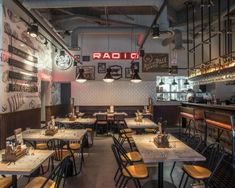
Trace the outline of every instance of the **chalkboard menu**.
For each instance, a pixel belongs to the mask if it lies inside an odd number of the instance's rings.
[[[168,72],[169,64],[169,55],[165,53],[148,53],[144,55],[142,62],[142,72]]]

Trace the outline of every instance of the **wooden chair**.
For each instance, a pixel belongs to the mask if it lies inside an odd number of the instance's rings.
[[[1,178],[0,176],[0,188],[10,188],[12,185],[12,178],[11,177],[7,177],[3,175],[2,176]]]
[[[125,149],[117,139],[115,136],[112,136],[114,144],[118,147],[116,148],[120,148],[118,149],[120,150],[127,155],[123,156],[122,154],[121,159],[124,162],[128,161],[133,162],[138,162],[142,161],[142,158],[140,154],[138,153],[140,152],[135,151],[127,152]],[[118,174],[120,171],[120,169],[118,168],[115,174],[114,179],[116,182],[116,179],[118,175]],[[127,156],[127,160],[126,158]]]
[[[210,182],[211,178],[214,174],[218,168],[220,164],[223,159],[225,152],[223,146],[222,146],[218,143],[213,143],[206,147],[202,152],[202,154],[206,157],[206,161],[202,162],[199,162],[193,165],[183,165],[182,170],[183,170],[183,174],[180,181],[179,188],[181,187],[185,174],[187,175],[185,182],[183,187],[185,188],[187,184],[188,180],[189,177],[197,181],[202,181],[204,182],[206,187],[208,187],[208,183]]]
[[[119,113],[121,114],[114,114],[114,125],[116,126],[116,130],[119,131],[119,130],[124,128],[125,124],[124,117],[125,119],[125,114]]]
[[[108,132],[108,125],[107,114],[103,113],[105,114],[97,114],[96,117],[96,124],[95,122],[96,130],[96,136],[99,131],[100,133],[100,129],[102,129],[102,134],[104,131],[104,129],[107,134]]]
[[[37,177],[35,178],[27,184],[24,188],[37,188],[42,187],[55,188],[59,188],[62,181],[63,179],[63,188],[65,184],[65,180],[68,172],[70,157],[71,156],[68,156],[64,158],[63,159],[56,167],[47,178],[45,177]]]
[[[124,152],[118,148],[115,144],[111,144],[113,145],[111,147],[115,157],[116,161],[118,165],[118,169],[120,173],[120,177],[118,179],[116,183],[116,187],[119,183],[119,187],[126,187],[127,184],[129,180],[133,180],[134,184],[135,184],[136,188],[141,188],[140,179],[144,179],[148,177],[148,171],[144,163],[133,164],[129,159],[125,152]],[[123,156],[126,160],[124,162],[122,159]]]

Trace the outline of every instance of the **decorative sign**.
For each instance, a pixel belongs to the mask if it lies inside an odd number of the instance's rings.
[[[80,67],[81,68],[85,69],[84,70],[84,74],[83,72],[85,78],[88,80],[95,80],[95,66],[79,66],[81,67],[78,66],[76,70],[76,77],[78,75]]]
[[[114,79],[117,80],[121,78],[122,78],[122,66],[116,65],[112,65],[114,66],[110,66],[111,70],[111,74]]]
[[[35,57],[21,50],[10,45],[8,47],[8,51],[13,54],[18,56],[29,61],[34,62],[32,63],[37,63],[38,61],[39,60]]]
[[[23,74],[17,72],[9,71],[8,76],[10,79],[23,80],[27,81],[36,82],[38,81],[38,78],[34,76],[31,76]]]
[[[178,74],[178,66],[171,66],[171,74]]]
[[[90,56],[82,56],[82,61],[86,61],[86,62],[90,61]]]
[[[98,73],[106,73],[106,63],[98,63]]]
[[[38,92],[38,88],[37,86],[33,86],[26,84],[9,84],[9,92]]]
[[[27,64],[24,63],[10,58],[8,61],[8,64],[15,67],[20,68],[24,70],[29,71],[35,73],[39,72],[37,71],[39,70],[35,67],[31,65]]]
[[[93,60],[137,60],[139,59],[139,55],[138,52],[94,52],[92,56]]]
[[[143,56],[142,67],[142,72],[168,72],[169,66],[169,59],[168,54],[162,53],[157,53],[155,54],[145,54],[144,58]]]
[[[65,70],[71,67],[72,65],[72,61],[69,55],[65,54],[62,55],[58,54],[55,56],[55,63],[59,69],[64,70]]]
[[[129,68],[125,68],[125,78],[131,78],[132,74],[132,69],[128,67]]]

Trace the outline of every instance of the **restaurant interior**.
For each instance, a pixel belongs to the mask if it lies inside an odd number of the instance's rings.
[[[235,0],[72,0],[0,0],[0,155],[0,188],[116,188],[235,188],[235,57],[233,32],[235,13]]]

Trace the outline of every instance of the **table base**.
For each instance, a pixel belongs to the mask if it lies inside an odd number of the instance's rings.
[[[143,185],[143,188],[158,188],[158,180],[151,180],[147,182]],[[173,184],[169,182],[165,181],[163,181],[163,188],[175,188],[177,187]]]

